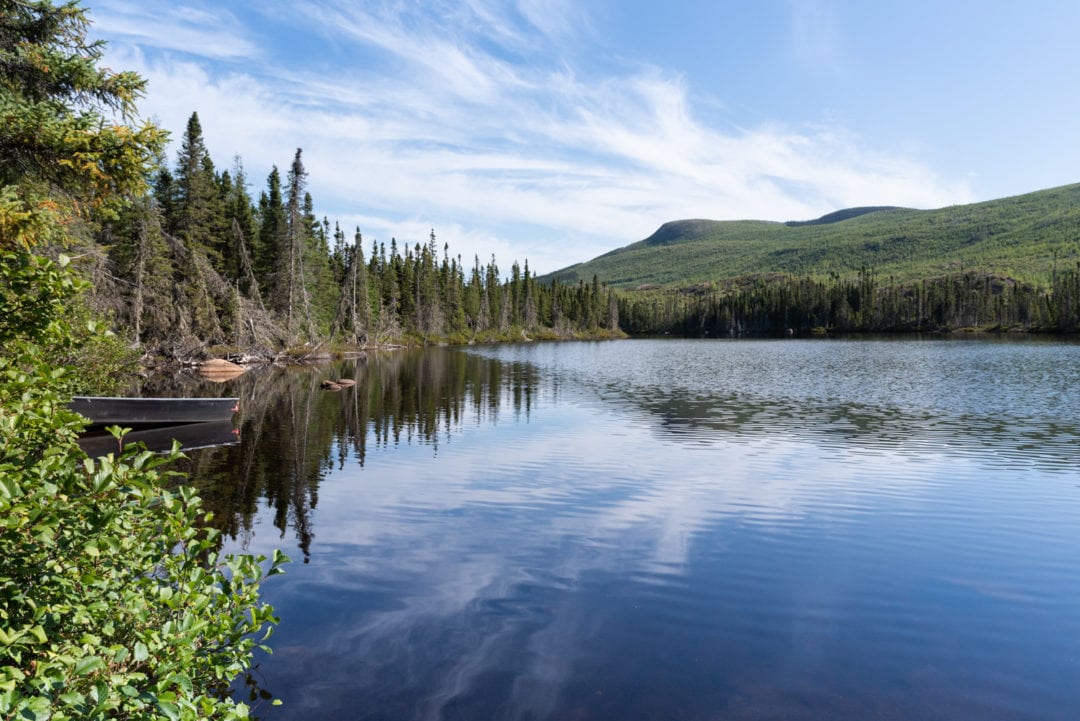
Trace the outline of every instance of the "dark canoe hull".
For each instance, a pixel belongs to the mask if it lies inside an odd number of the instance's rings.
[[[239,431],[235,429],[231,420],[220,420],[209,422],[134,430],[124,436],[123,445],[138,443],[144,444],[147,450],[158,452],[171,450],[174,439],[181,444],[181,450],[191,450],[199,448],[234,444],[239,442]],[[120,442],[106,431],[98,431],[79,437],[78,444],[89,457],[99,457],[111,453],[117,453],[120,449]]]
[[[93,426],[117,425],[124,426],[169,425],[229,420],[238,409],[238,398],[139,398],[117,397],[92,397],[78,396],[73,398],[68,407],[91,420]]]

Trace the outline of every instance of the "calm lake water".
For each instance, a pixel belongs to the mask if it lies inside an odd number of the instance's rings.
[[[219,390],[244,396],[241,444],[192,454],[197,483],[228,534],[228,549],[266,553],[280,546],[295,562],[263,588],[282,618],[271,657],[259,657],[258,683],[285,705],[256,709],[268,719],[569,719],[851,719],[1076,719],[1080,703],[1080,345],[1036,340],[699,341],[663,340],[520,345],[386,354],[315,370],[255,371]],[[318,390],[319,380],[345,376],[360,383],[337,394]]]

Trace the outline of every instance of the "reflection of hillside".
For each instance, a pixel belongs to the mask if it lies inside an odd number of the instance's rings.
[[[362,466],[370,446],[382,448],[403,443],[438,446],[439,440],[458,428],[465,419],[493,419],[508,406],[517,413],[530,411],[537,376],[531,366],[510,364],[451,350],[426,350],[378,354],[319,367],[255,369],[227,383],[210,386],[184,376],[159,380],[149,392],[164,394],[235,395],[241,397],[240,444],[193,452],[181,465],[215,517],[213,523],[232,538],[251,534],[252,522],[261,502],[274,509],[273,522],[283,535],[292,528],[306,561],[314,534],[310,513],[318,504],[320,483],[328,469],[354,462]],[[320,381],[338,378],[355,378],[357,385],[335,393],[321,390]]]
[[[936,448],[949,453],[992,456],[1006,463],[1020,462],[1075,471],[1075,445],[1080,439],[1080,396],[1069,392],[1074,383],[1069,371],[1073,347],[999,339],[973,342],[805,341],[752,342],[635,340],[606,345],[493,347],[476,351],[490,357],[532,364],[566,387],[655,420],[654,429],[666,438],[693,444],[719,440],[742,443],[757,438],[786,437],[837,450],[857,452],[886,450],[904,453]]]
[[[658,420],[658,428],[675,441],[697,442],[724,438],[733,442],[746,442],[754,438],[782,436],[840,450],[862,451],[885,450],[903,453],[938,448],[955,453],[985,454],[990,451],[1005,458],[1064,468],[1073,468],[1075,443],[1080,442],[1080,427],[1035,419],[977,415],[955,415],[818,399],[761,398],[750,394],[720,394],[706,398],[677,389],[663,394],[638,390],[621,393],[617,402],[645,411]],[[605,400],[614,400],[610,389],[605,389]]]

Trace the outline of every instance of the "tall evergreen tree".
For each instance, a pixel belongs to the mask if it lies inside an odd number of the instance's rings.
[[[224,239],[215,235],[223,231],[221,193],[216,181],[214,168],[205,145],[198,114],[193,112],[188,121],[178,153],[174,185],[175,191],[175,207],[170,230],[184,242],[197,244],[197,248],[214,253],[220,269],[220,257]]]
[[[86,11],[73,3],[5,1],[0,9],[0,250],[66,239],[74,219],[87,219],[93,212],[113,216],[131,196],[142,194],[146,186],[146,169],[164,146],[166,135],[151,123],[136,124],[136,100],[142,95],[146,82],[133,72],[115,72],[97,65],[103,54],[103,43],[88,41]]]
[[[237,280],[242,291],[253,297],[259,294],[258,282],[255,272],[255,252],[258,242],[258,227],[255,216],[252,201],[247,189],[247,181],[241,160],[238,156],[234,158],[233,179],[226,203],[226,215],[229,226],[227,232],[230,243],[229,257],[233,258],[232,278]]]
[[[278,312],[284,312],[284,304],[280,302],[283,295],[281,288],[281,265],[288,262],[288,256],[282,253],[287,241],[287,225],[280,174],[275,165],[267,178],[267,190],[261,194],[259,204],[259,238],[256,250],[256,275],[261,285],[266,291],[271,307]],[[287,300],[287,291],[284,296]]]
[[[162,229],[171,231],[175,224],[176,208],[176,186],[175,179],[171,171],[166,167],[161,167],[155,175],[152,191],[159,212],[160,222]]]
[[[313,333],[324,334],[330,330],[338,300],[340,283],[336,281],[329,239],[330,235],[328,220],[318,221],[314,212],[314,202],[310,193],[305,191],[304,195],[303,212],[305,227],[301,243],[301,249],[307,297],[311,306],[310,312],[313,324]]]
[[[333,234],[333,245],[331,253],[331,266],[333,273],[333,279],[337,285],[341,285],[344,281],[348,263],[348,249],[345,243],[345,233],[341,228],[339,223],[335,222]]]
[[[117,221],[104,231],[112,235],[106,239],[116,274],[128,282],[121,285],[125,309],[118,313],[134,344],[164,340],[175,326],[177,308],[171,303],[153,302],[158,299],[172,296],[174,280],[172,263],[163,233],[161,212],[152,196],[144,195],[122,211]]]
[[[551,326],[555,333],[560,334],[563,332],[562,293],[562,287],[558,282],[557,278],[553,277],[550,290],[551,300]]]
[[[470,279],[464,290],[463,309],[468,325],[475,331],[480,331],[481,309],[481,300],[483,293],[483,283],[478,256],[474,256],[474,264],[470,274]],[[483,314],[486,323],[486,307]]]
[[[504,331],[502,314],[504,293],[500,284],[499,271],[494,255],[492,255],[491,262],[487,265],[485,275],[485,286],[488,310],[486,327]]]
[[[362,249],[362,236],[357,228],[353,245],[347,251],[346,269],[339,297],[338,308],[331,335],[331,341],[339,331],[346,341],[355,345],[362,345],[366,343],[371,326],[370,301],[367,270]]]
[[[442,335],[444,312],[439,284],[439,274],[436,268],[436,258],[437,250],[435,234],[432,229],[428,245],[423,247],[417,246],[417,267],[415,278],[417,293],[417,328],[425,337]]]
[[[444,293],[445,301],[445,313],[450,333],[460,333],[466,329],[468,323],[465,312],[464,303],[465,289],[463,269],[460,256],[451,260],[448,284]]]
[[[216,176],[217,193],[215,199],[212,225],[211,229],[213,245],[219,258],[218,270],[229,282],[234,283],[240,279],[240,261],[233,231],[233,204],[235,192],[233,178],[229,171],[225,170]]]
[[[515,261],[512,266],[511,271],[511,276],[509,284],[509,324],[516,325],[520,325],[522,316],[523,304],[524,296],[522,284],[522,273],[520,265]]]
[[[522,284],[523,288],[522,293],[523,298],[522,305],[522,322],[526,330],[534,330],[538,324],[538,309],[539,301],[537,297],[536,284],[535,280],[531,278],[527,259],[524,266],[524,272]]]
[[[305,247],[310,236],[313,219],[305,210],[309,210],[305,197],[306,171],[301,161],[302,150],[298,148],[288,174],[288,185],[286,205],[286,232],[281,255],[284,261],[279,269],[280,277],[278,288],[281,293],[280,303],[284,310],[288,332],[294,333],[299,325],[309,340],[314,340],[315,333],[310,298],[304,269]]]

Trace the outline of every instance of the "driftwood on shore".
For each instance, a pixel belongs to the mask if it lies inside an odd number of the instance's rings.
[[[204,377],[215,382],[223,382],[236,377],[242,374],[246,371],[245,367],[224,359],[215,358],[207,361],[199,367],[199,373]]]
[[[339,379],[333,380],[327,379],[320,382],[320,387],[325,390],[334,391],[339,391],[356,385],[356,381],[352,379]]]

